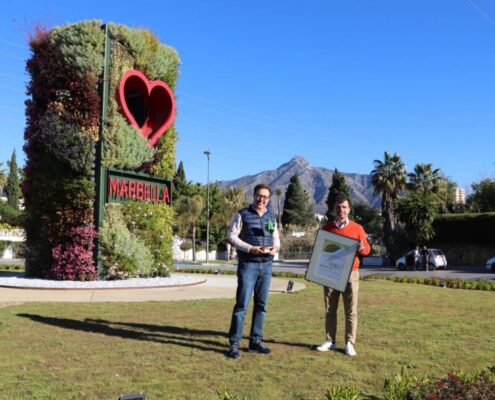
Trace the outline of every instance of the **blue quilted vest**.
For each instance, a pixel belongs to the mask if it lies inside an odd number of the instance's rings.
[[[276,219],[273,213],[268,211],[261,217],[251,205],[248,207],[240,210],[239,213],[242,219],[242,228],[238,238],[249,244],[255,246],[273,246],[273,236],[271,232],[267,230],[270,221],[272,226],[276,226]],[[257,255],[253,255],[239,250],[237,252],[239,261],[254,262],[265,262],[273,260],[273,255],[265,255],[261,256]]]

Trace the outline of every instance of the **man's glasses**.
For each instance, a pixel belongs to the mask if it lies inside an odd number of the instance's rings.
[[[270,198],[269,196],[259,195],[261,194],[257,194],[254,196],[258,199],[268,200]]]

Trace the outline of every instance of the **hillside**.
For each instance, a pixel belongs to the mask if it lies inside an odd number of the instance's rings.
[[[237,187],[244,187],[249,197],[255,185],[259,183],[267,183],[274,191],[278,188],[282,188],[281,205],[285,198],[285,191],[289,183],[292,176],[297,175],[304,189],[310,194],[314,207],[314,211],[321,214],[325,214],[327,209],[325,202],[328,194],[328,190],[332,182],[334,170],[318,167],[311,166],[308,161],[301,156],[295,156],[288,162],[273,170],[262,171],[254,175],[245,176],[234,180],[226,181],[219,181],[218,183],[222,188]],[[351,192],[354,203],[359,202],[369,204],[376,208],[380,208],[380,197],[373,194],[373,189],[371,183],[371,176],[367,174],[346,173],[341,171],[344,175]]]

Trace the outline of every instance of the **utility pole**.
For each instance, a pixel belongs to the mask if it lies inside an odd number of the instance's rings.
[[[206,245],[206,264],[210,263],[209,262],[209,241],[210,219],[210,180],[209,176],[210,172],[210,157],[211,151],[210,153],[209,149],[204,151],[204,153],[207,157],[207,224]]]

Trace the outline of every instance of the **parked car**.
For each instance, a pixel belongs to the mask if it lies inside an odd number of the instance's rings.
[[[428,265],[430,270],[439,269],[447,269],[447,261],[446,257],[442,251],[438,249],[428,249],[429,256]],[[399,270],[410,269],[414,269],[414,250],[412,250],[396,260],[396,266]],[[418,268],[424,269],[424,263],[420,262]]]
[[[492,257],[486,261],[486,268],[491,271],[494,272],[495,272],[495,257]]]

